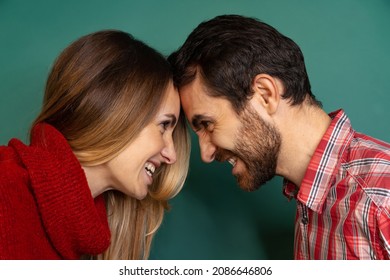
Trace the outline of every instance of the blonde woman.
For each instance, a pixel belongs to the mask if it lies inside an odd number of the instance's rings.
[[[48,78],[41,112],[33,124],[29,146],[14,138],[6,146],[0,146],[0,259],[148,259],[152,238],[162,221],[164,212],[168,205],[167,201],[178,193],[183,185],[187,174],[190,144],[183,116],[180,112],[179,95],[172,82],[171,69],[165,58],[144,43],[121,31],[109,30],[90,34],[80,38],[64,50],[57,59]]]

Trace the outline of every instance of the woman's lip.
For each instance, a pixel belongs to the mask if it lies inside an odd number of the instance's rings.
[[[147,180],[146,184],[148,185],[151,185],[153,182],[153,177],[149,175],[146,169],[144,169],[144,173],[146,177],[146,182]]]
[[[161,166],[161,162],[153,160],[149,160],[149,162],[153,164],[156,168],[157,169]]]

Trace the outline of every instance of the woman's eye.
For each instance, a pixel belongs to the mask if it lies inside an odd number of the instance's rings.
[[[162,132],[164,132],[168,129],[170,125],[170,121],[165,121],[160,124],[160,125],[162,129]]]

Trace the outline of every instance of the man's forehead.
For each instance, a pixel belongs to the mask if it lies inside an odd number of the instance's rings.
[[[187,88],[181,92],[180,97],[182,106],[186,113],[190,113],[193,115],[197,114],[198,115],[204,115],[214,111],[215,107],[218,103],[218,98],[208,96],[206,93],[196,90],[192,90],[191,88]]]
[[[193,91],[209,95],[210,96],[212,96],[212,94],[210,94],[211,90],[205,81],[205,78],[201,75],[199,71],[197,71],[193,80],[187,84],[182,86],[181,89],[190,89],[185,91],[187,92],[189,91]]]
[[[182,103],[184,109],[195,109],[199,106],[201,108],[205,106],[209,97],[202,87],[200,87],[195,81],[185,86],[184,86],[179,89],[180,99]]]

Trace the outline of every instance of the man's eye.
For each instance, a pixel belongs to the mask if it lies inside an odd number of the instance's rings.
[[[207,128],[210,124],[210,122],[208,121],[202,121],[201,124],[204,128]]]
[[[202,121],[201,124],[203,128],[209,131],[212,131],[213,127],[213,126],[212,122],[208,121]]]

